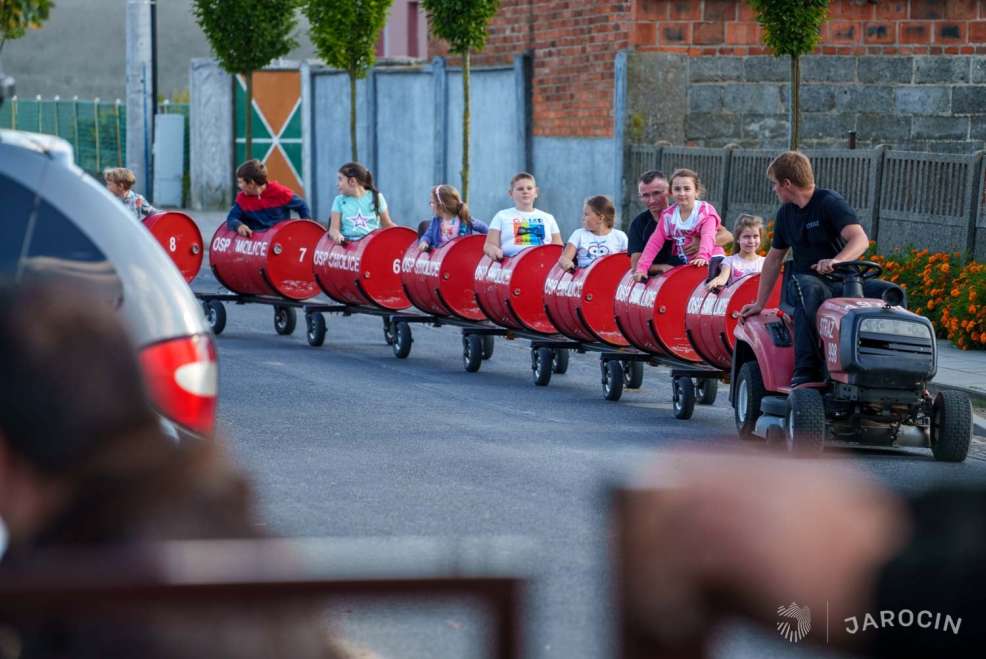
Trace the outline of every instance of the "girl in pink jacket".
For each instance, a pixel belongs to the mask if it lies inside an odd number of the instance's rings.
[[[634,277],[638,282],[646,279],[648,270],[667,239],[673,241],[671,265],[681,265],[687,263],[697,266],[705,266],[722,260],[725,255],[723,248],[715,244],[715,236],[721,220],[715,208],[710,203],[697,199],[704,191],[697,173],[687,169],[678,169],[671,175],[671,192],[676,203],[663,211],[658,219],[656,228],[646,244],[635,270]],[[691,236],[700,236],[700,245],[697,254],[689,262],[684,249]]]

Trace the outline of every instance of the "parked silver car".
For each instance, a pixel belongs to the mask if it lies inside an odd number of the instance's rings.
[[[195,297],[170,259],[152,237],[110,193],[73,163],[72,150],[66,141],[46,135],[0,130],[0,279],[24,283],[42,280],[65,284],[67,292],[80,283],[118,308],[140,353],[148,389],[168,431],[175,437],[211,435],[214,426],[218,378],[214,340]]]

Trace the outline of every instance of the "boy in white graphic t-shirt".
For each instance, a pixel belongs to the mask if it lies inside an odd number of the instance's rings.
[[[522,171],[512,178],[509,194],[514,201],[515,207],[499,211],[491,220],[483,252],[492,259],[497,260],[515,255],[527,247],[549,244],[563,244],[560,230],[554,217],[550,214],[534,208],[534,203],[538,195],[538,190],[533,175]]]

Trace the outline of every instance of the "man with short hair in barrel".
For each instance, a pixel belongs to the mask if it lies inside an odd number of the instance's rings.
[[[824,301],[843,294],[843,283],[821,277],[833,272],[838,263],[860,259],[869,246],[868,238],[855,213],[843,197],[836,192],[816,187],[811,163],[805,155],[796,151],[788,151],[777,157],[768,167],[767,176],[782,206],[777,212],[771,248],[764,261],[757,300],[743,307],[740,314],[744,318],[758,314],[762,311],[775,284],[788,249],[794,254],[788,267],[794,268],[789,284],[783,292],[786,300],[794,306],[794,334],[795,366],[791,382],[792,387],[818,382],[823,378],[816,323],[817,311]],[[887,289],[898,288],[906,306],[906,297],[896,284],[876,279],[863,281],[863,295],[869,298],[880,298]]]
[[[630,271],[634,271],[646,244],[656,228],[659,216],[668,207],[669,181],[666,175],[658,170],[650,170],[641,175],[638,184],[638,194],[641,202],[646,206],[645,210],[634,218],[628,230],[628,251],[631,257]],[[658,274],[669,270],[675,266],[669,265],[672,255],[672,241],[665,242],[648,270],[648,274]],[[715,245],[726,246],[733,241],[733,235],[720,224],[715,237]],[[689,258],[695,255],[699,248],[699,241],[691,238],[686,244],[684,249]]]
[[[226,222],[228,228],[242,236],[249,237],[255,231],[262,231],[291,218],[291,211],[297,213],[300,219],[311,219],[311,212],[305,201],[286,186],[268,179],[267,169],[263,163],[256,159],[251,159],[240,165],[236,171],[237,185],[240,191],[237,195],[234,203],[228,214]]]

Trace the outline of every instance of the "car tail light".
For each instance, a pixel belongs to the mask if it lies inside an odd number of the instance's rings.
[[[152,401],[163,415],[172,421],[196,433],[208,436],[213,433],[215,422],[218,373],[215,348],[211,338],[205,334],[163,341],[145,348],[141,351],[141,361],[145,379]]]

